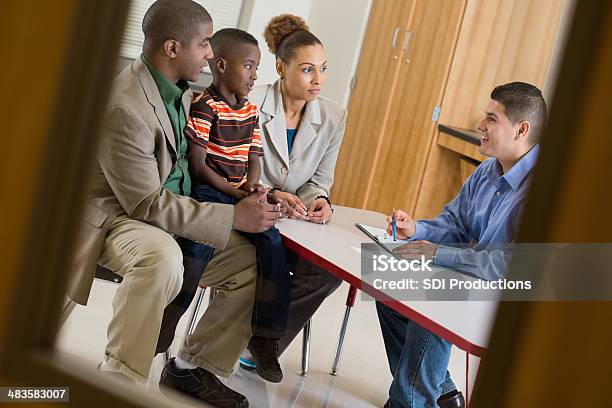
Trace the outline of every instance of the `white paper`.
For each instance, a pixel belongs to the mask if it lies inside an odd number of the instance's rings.
[[[381,228],[374,227],[363,224],[360,224],[361,226],[362,227],[375,237],[379,242],[384,243],[396,243],[400,241],[401,240],[394,241],[392,236],[388,235],[385,229]]]

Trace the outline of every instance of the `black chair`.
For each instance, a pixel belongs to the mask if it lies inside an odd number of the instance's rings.
[[[95,274],[95,278],[106,281],[118,284],[122,282],[123,278],[122,276],[116,274],[103,266],[97,265],[97,266]]]

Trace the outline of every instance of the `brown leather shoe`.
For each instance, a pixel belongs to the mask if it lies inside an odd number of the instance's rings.
[[[279,351],[277,340],[258,336],[253,336],[249,342],[248,349],[251,353],[256,364],[255,368],[259,376],[270,382],[279,383],[282,381],[283,375],[280,365],[278,361]]]
[[[248,401],[246,397],[225,386],[215,375],[200,367],[193,369],[179,369],[172,358],[166,364],[162,372],[160,380],[160,390],[165,392],[165,387],[171,388],[177,391],[219,408],[248,408]]]
[[[444,394],[438,398],[437,403],[440,408],[465,408],[465,400],[461,392],[457,390],[450,391],[452,392]]]

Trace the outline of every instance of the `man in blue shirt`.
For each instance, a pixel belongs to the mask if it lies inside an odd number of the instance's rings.
[[[482,134],[479,151],[490,158],[483,162],[465,182],[459,194],[432,220],[413,221],[403,210],[396,212],[397,237],[410,241],[394,251],[404,258],[433,260],[434,265],[448,267],[482,279],[495,280],[504,277],[508,260],[508,253],[500,250],[500,244],[507,244],[513,241],[539,150],[538,140],[546,121],[546,106],[541,91],[535,86],[518,81],[496,87],[491,94],[491,99],[477,128]],[[451,350],[450,343],[395,312],[384,304],[377,302],[377,309],[393,380],[385,407],[429,407],[456,408],[465,407],[464,397],[456,388],[447,369]],[[392,234],[391,217],[388,217],[388,233]]]

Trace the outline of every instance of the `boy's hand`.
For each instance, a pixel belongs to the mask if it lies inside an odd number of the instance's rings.
[[[323,198],[318,198],[311,203],[308,209],[308,219],[310,222],[324,224],[328,223],[331,218],[333,213],[328,201]]]
[[[401,210],[397,210],[395,214],[396,214],[396,235],[397,239],[406,239],[412,237],[416,232],[416,224],[409,215],[405,212]],[[388,226],[386,231],[389,236],[393,237],[392,219],[391,215],[387,217]]]
[[[234,189],[232,192],[231,196],[239,202],[240,201],[247,197],[249,194],[245,191],[241,189],[234,188]]]
[[[241,188],[245,191],[249,193],[256,193],[267,192],[267,190],[261,183],[257,182],[246,182]]]
[[[293,194],[286,192],[279,191],[275,191],[269,194],[269,201],[281,204],[281,212],[289,218],[298,219],[307,219],[307,211],[306,207],[299,198],[299,197]]]
[[[262,192],[249,195],[237,203],[234,207],[234,229],[245,232],[257,233],[266,231],[273,226],[282,215],[279,204],[269,204],[266,200],[266,193]]]

